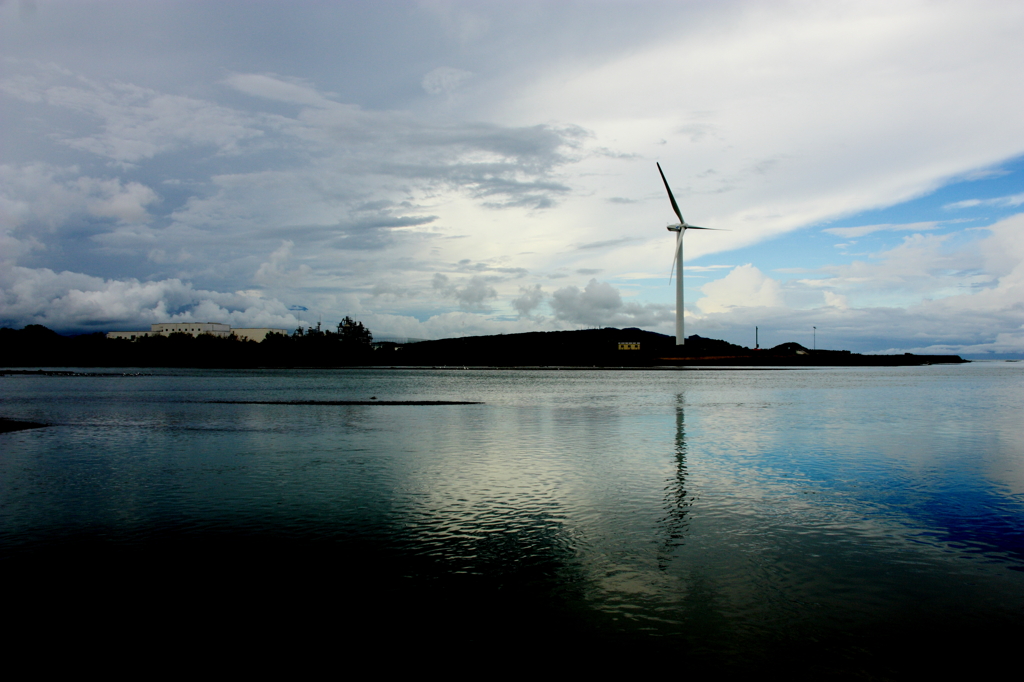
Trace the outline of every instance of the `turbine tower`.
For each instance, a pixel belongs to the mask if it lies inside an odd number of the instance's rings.
[[[686,223],[682,216],[675,199],[659,163],[656,163],[669,197],[673,210],[680,223],[667,226],[668,231],[677,232],[676,246],[674,252],[673,266],[676,276],[676,346],[683,346],[685,342],[684,327],[684,293],[683,270],[683,234],[687,229],[712,230],[717,228],[710,228],[694,226]]]

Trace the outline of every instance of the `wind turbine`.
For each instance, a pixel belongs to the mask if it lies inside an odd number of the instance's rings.
[[[678,218],[680,223],[667,226],[668,231],[677,232],[676,246],[674,252],[673,268],[676,274],[676,345],[681,346],[685,344],[684,327],[684,297],[683,274],[683,234],[687,229],[712,230],[717,228],[710,228],[694,226],[686,223],[682,216],[675,199],[659,163],[656,163],[658,169],[668,194],[673,210]]]

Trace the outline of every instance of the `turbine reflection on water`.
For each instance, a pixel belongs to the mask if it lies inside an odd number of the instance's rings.
[[[671,562],[675,548],[682,545],[686,536],[689,523],[688,514],[693,503],[689,496],[687,488],[687,448],[685,422],[685,397],[683,393],[675,395],[675,432],[673,453],[674,469],[673,476],[666,481],[664,500],[665,508],[665,515],[661,522],[664,526],[665,540],[658,559],[660,570],[666,570]]]

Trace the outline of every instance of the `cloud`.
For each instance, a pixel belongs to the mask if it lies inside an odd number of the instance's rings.
[[[429,225],[436,220],[438,216],[396,216],[391,209],[375,207],[366,211],[356,210],[349,213],[349,218],[336,225],[324,226],[309,226],[303,230],[308,234],[324,233],[334,237],[329,244],[334,248],[348,250],[381,250],[394,245],[398,239],[395,233],[390,232],[390,229],[418,227]],[[275,233],[284,232],[293,236],[300,228],[292,226],[284,229],[270,230]]]
[[[582,291],[575,286],[561,288],[552,293],[551,306],[556,320],[579,325],[594,326],[650,326],[673,319],[672,311],[667,306],[655,304],[623,303],[619,291],[609,283],[591,279]]]
[[[0,325],[16,327],[32,324],[40,324],[63,331],[107,331],[121,329],[145,329],[151,323],[177,321],[211,321],[224,322],[237,327],[273,327],[294,328],[300,322],[283,303],[248,292],[227,293],[195,289],[189,284],[176,279],[146,282],[133,279],[109,280],[76,273],[0,265]]]
[[[98,178],[81,174],[77,166],[61,167],[39,163],[19,165],[0,164],[0,259],[13,263],[25,258],[45,258],[48,253],[67,251],[74,239],[76,252],[94,249],[97,254],[133,248],[153,250],[156,238],[154,231],[147,226],[154,218],[148,207],[160,204],[160,197],[149,187],[141,183],[112,178]]]
[[[41,163],[20,165],[0,164],[0,229],[31,228],[57,231],[76,215],[111,219],[121,223],[143,223],[152,220],[146,206],[159,202],[159,196],[149,187],[137,182],[126,182],[118,178],[106,179],[82,175],[76,166],[62,167]]]
[[[291,79],[283,78],[274,74],[235,74],[224,79],[223,83],[245,94],[288,103],[323,108],[342,107],[342,105],[327,98],[316,90],[314,86],[299,79]]]
[[[618,246],[638,240],[636,238],[626,237],[622,237],[614,239],[606,240],[581,244],[576,247],[579,250],[600,249]]]
[[[782,290],[778,282],[768,277],[752,264],[746,264],[735,268],[723,278],[703,285],[701,289],[704,296],[697,301],[697,307],[705,314],[724,312],[739,307],[781,307],[783,303]]]
[[[439,67],[427,73],[422,80],[422,87],[428,94],[433,95],[450,94],[473,76],[472,72],[449,67]]]
[[[994,339],[978,343],[965,344],[947,343],[884,349],[876,352],[880,354],[889,354],[909,352],[920,354],[956,354],[964,356],[997,356],[1001,355],[1020,356],[1024,353],[1024,326],[1013,331],[998,333]]]
[[[498,319],[466,311],[452,311],[429,316],[425,321],[409,315],[400,315],[372,312],[361,315],[360,320],[370,328],[376,337],[382,336],[430,339],[451,338],[471,336],[528,332],[539,329],[535,322],[526,318],[509,320],[504,318]]]
[[[145,207],[157,201],[158,197],[152,189],[136,182],[123,183],[118,179],[95,181],[89,179],[94,186],[86,190],[93,196],[88,202],[88,211],[92,216],[113,218],[122,223],[135,223],[148,222],[151,218]]]
[[[512,300],[511,304],[521,318],[530,318],[533,310],[537,308],[543,301],[545,297],[545,293],[539,284],[536,284],[532,287],[520,287],[520,296]]]
[[[403,297],[408,296],[411,290],[408,287],[396,284],[392,282],[377,282],[370,291],[373,298],[387,297],[392,300]]]
[[[941,223],[934,221],[924,221],[920,222],[901,224],[880,224],[841,228],[827,228],[822,230],[823,232],[839,236],[846,239],[858,238],[870,234],[881,231],[925,231],[937,229]]]
[[[0,81],[0,89],[26,102],[38,102],[81,114],[100,123],[101,132],[81,135],[62,131],[55,136],[66,145],[123,163],[135,163],[184,146],[200,145],[209,146],[221,153],[234,153],[243,141],[263,135],[248,115],[210,102],[188,97],[163,93],[156,90],[122,82],[100,83],[82,77],[72,78],[64,71],[36,64],[21,63],[30,73]]]
[[[617,146],[662,162],[686,217],[698,224],[735,230],[721,240],[750,243],[808,225],[917,198],[978,168],[990,168],[1024,152],[1024,132],[1013,121],[1005,97],[1024,105],[1024,89],[1015,84],[1008,96],[1000,83],[1005,81],[1005,49],[1022,55],[1024,48],[1009,45],[1010,26],[1021,27],[1024,17],[1018,8],[1006,13],[999,4],[986,4],[979,12],[951,4],[823,5],[810,10],[805,4],[740,2],[704,13],[689,5],[682,31],[608,54],[600,63],[582,60],[560,63],[517,92],[516,111],[573,121],[593,131],[599,143],[614,140]],[[665,201],[622,172],[611,185],[607,173],[589,185],[606,190],[597,196],[646,197],[645,204]],[[611,165],[592,163],[587,168],[597,176]],[[958,107],[948,107],[949,92],[958,92]],[[971,143],[961,136],[970,127]]]
[[[716,264],[714,265],[699,266],[695,265],[685,265],[685,272],[708,272],[725,269],[732,269],[736,266],[724,264]]]
[[[940,235],[917,234],[906,236],[897,247],[873,254],[866,260],[856,260],[849,264],[825,266],[820,271],[828,276],[824,281],[835,290],[844,292],[857,306],[890,305],[907,305],[920,301],[923,296],[943,297],[960,292],[965,288],[990,286],[995,276],[986,266],[977,248],[979,244],[954,246],[954,233]],[[823,280],[802,280],[813,286]]]
[[[489,263],[473,262],[469,259],[462,259],[454,266],[461,272],[487,272],[498,273],[515,277],[522,277],[529,273],[527,269],[515,267],[505,267]]]
[[[126,83],[105,84],[34,66],[31,78],[6,78],[1,85],[7,93],[23,100],[69,110],[102,121],[103,132],[80,135],[64,132],[59,135],[64,144],[123,163],[134,163],[186,147],[208,147],[217,154],[238,154],[250,142],[249,152],[290,149],[303,155],[332,156],[342,171],[363,176],[368,173],[429,182],[443,182],[484,200],[493,207],[518,206],[545,208],[555,205],[555,196],[568,192],[568,187],[547,177],[553,167],[567,162],[588,134],[577,126],[539,125],[512,127],[482,122],[432,124],[399,112],[369,112],[355,105],[339,103],[327,98],[308,82],[267,74],[234,74],[221,82],[243,93],[305,107],[296,118],[239,111],[204,100],[172,95]],[[393,153],[379,154],[380,148],[389,148]]]
[[[944,205],[943,208],[948,209],[959,209],[980,206],[1015,207],[1024,204],[1024,193],[988,199],[972,199],[949,203]]]
[[[910,235],[898,247],[872,255],[871,260],[824,268],[822,278],[781,281],[771,279],[750,264],[733,269],[725,278],[704,285],[696,307],[700,312],[687,328],[703,335],[723,335],[741,343],[756,324],[769,343],[798,340],[817,325],[819,346],[860,351],[954,353],[1024,353],[1024,338],[1019,331],[1024,327],[1024,242],[1018,237],[1024,229],[1024,214],[1018,214],[980,230],[972,229],[966,233],[978,236],[970,249],[952,249],[949,244],[957,235]]]
[[[836,293],[832,291],[824,290],[822,292],[824,299],[825,306],[841,309],[848,309],[849,307],[847,296]]]
[[[441,273],[435,273],[432,282],[433,288],[443,296],[456,299],[461,307],[470,310],[479,310],[485,308],[484,301],[497,297],[497,291],[482,277],[477,274],[464,281],[466,283],[461,287],[451,283],[448,277]]]
[[[291,260],[294,243],[288,240],[284,240],[279,248],[272,253],[269,260],[261,264],[254,276],[254,281],[260,284],[271,286],[296,286],[300,284],[303,278],[309,276],[313,270],[307,265],[302,263],[298,268],[287,270],[286,263]]]

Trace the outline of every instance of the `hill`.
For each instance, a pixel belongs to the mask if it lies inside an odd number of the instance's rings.
[[[860,355],[845,351],[811,350],[791,341],[769,349],[751,349],[726,342],[694,335],[687,338],[684,347],[675,346],[674,337],[634,328],[605,328],[599,329],[468,337],[395,345],[394,361],[380,359],[388,364],[411,366],[571,366],[632,367],[676,365],[725,366],[889,366],[966,362],[958,356]]]

